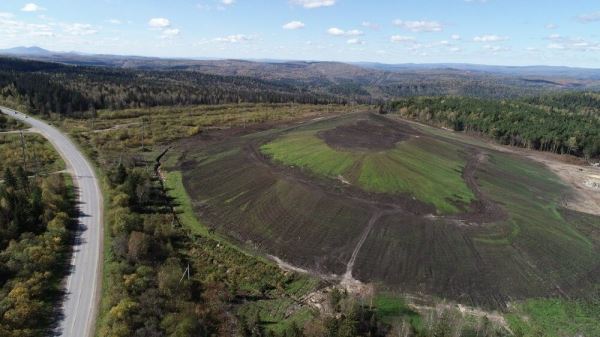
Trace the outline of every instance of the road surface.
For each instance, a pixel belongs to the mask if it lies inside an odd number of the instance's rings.
[[[79,189],[78,201],[80,213],[78,239],[74,248],[71,264],[72,270],[66,281],[66,297],[63,303],[63,315],[56,332],[57,336],[70,337],[93,337],[95,321],[99,299],[103,229],[102,231],[103,200],[98,180],[92,166],[71,140],[56,128],[40,120],[25,115],[8,108],[0,107],[4,113],[28,124],[50,141],[60,154],[67,166],[67,170],[72,174],[75,186]]]

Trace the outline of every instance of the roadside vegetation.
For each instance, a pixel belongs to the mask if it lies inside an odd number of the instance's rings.
[[[53,147],[43,136],[33,133],[24,132],[22,138],[19,133],[2,134],[0,131],[0,169],[2,173],[7,168],[14,168],[18,165],[23,168],[27,175],[44,175],[56,173],[65,169],[63,161]]]
[[[3,180],[0,184],[0,336],[30,337],[49,335],[56,317],[62,295],[60,286],[68,270],[68,259],[71,253],[74,225],[71,219],[75,216],[74,191],[67,175],[55,175],[31,178],[21,166],[3,169]],[[0,152],[4,147],[0,144]]]
[[[188,336],[192,335],[281,336],[297,333],[301,336],[304,324],[321,316],[320,312],[303,301],[303,296],[328,286],[311,277],[282,271],[273,263],[239,249],[228,241],[214,235],[210,229],[197,221],[189,206],[186,191],[179,188],[170,193],[169,188],[180,183],[177,174],[168,173],[165,190],[153,167],[155,158],[173,141],[213,129],[253,130],[273,123],[284,124],[329,114],[347,108],[339,106],[265,105],[242,105],[238,106],[200,107],[189,110],[181,108],[158,108],[150,110],[100,111],[94,121],[64,119],[54,121],[70,132],[97,163],[108,163],[112,168],[104,173],[109,199],[107,217],[108,233],[103,296],[98,331],[99,336]],[[124,131],[119,127],[104,128],[104,125],[118,125],[123,123],[132,137],[121,141],[117,135]],[[149,119],[144,127],[128,124],[141,118]],[[358,329],[371,324],[360,319],[351,323]],[[306,336],[320,336],[326,327],[320,324],[315,332]],[[199,127],[193,134],[181,131],[193,127]],[[328,325],[338,321],[329,313]],[[356,336],[336,333],[331,336]],[[329,327],[334,331],[340,322]]]
[[[0,114],[0,132],[14,131],[24,129],[25,125],[21,122],[15,119],[9,117],[1,113]]]

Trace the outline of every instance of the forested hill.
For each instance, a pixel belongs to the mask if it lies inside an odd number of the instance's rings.
[[[32,112],[42,114],[52,112],[67,115],[77,115],[83,112],[99,109],[114,109],[168,105],[188,105],[248,102],[257,103],[267,102],[271,103],[290,102],[318,104],[335,103],[346,103],[354,100],[346,96],[316,92],[306,87],[300,87],[280,81],[270,81],[240,76],[224,76],[181,71],[151,71],[96,67],[73,66],[42,62],[0,58],[0,99],[17,100]],[[370,97],[355,100],[361,103],[370,103]]]
[[[255,102],[342,103],[378,104],[384,101],[401,97],[450,95],[499,99],[512,99],[554,93],[600,89],[600,81],[572,78],[506,75],[451,69],[407,69],[400,72],[366,68],[355,65],[336,62],[256,62],[237,60],[196,61],[192,60],[170,60],[151,58],[104,56],[89,56],[74,54],[45,56],[54,62],[27,60],[23,58],[0,58],[0,95],[18,98],[33,111],[44,113],[51,111],[69,115],[93,109],[179,105]]]
[[[560,153],[569,153],[590,158],[600,156],[600,93],[571,92],[563,93],[520,86],[517,82],[494,83],[476,79],[442,76],[406,76],[401,83],[397,82],[397,74],[387,79],[372,80],[368,71],[358,71],[350,76],[345,66],[331,65],[336,69],[318,79],[311,77],[315,70],[311,70],[302,78],[291,79],[281,75],[271,74],[268,79],[250,76],[251,72],[246,72],[245,76],[208,74],[190,70],[139,70],[108,67],[77,66],[0,57],[0,102],[17,102],[31,112],[44,115],[51,112],[75,117],[94,114],[97,109],[117,109],[159,106],[216,104],[246,102],[253,103],[305,103],[318,104],[339,103],[386,104],[385,110],[397,111],[406,117],[463,130],[481,132],[504,143]],[[530,93],[530,96],[520,98],[514,92]],[[509,100],[487,99],[506,97],[514,97]],[[409,96],[430,96],[417,98],[400,98]],[[315,66],[325,72],[323,64]]]
[[[418,97],[399,100],[388,103],[386,107],[382,108],[382,112],[396,112],[404,117],[431,124],[448,127],[458,131],[466,131],[482,133],[502,143],[550,152],[594,158],[600,158],[600,114],[598,109],[600,102],[598,94],[580,93],[571,93],[567,94],[544,96],[513,101],[499,100],[490,100],[460,97]]]

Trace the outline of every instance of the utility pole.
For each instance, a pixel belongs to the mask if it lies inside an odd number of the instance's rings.
[[[190,266],[188,262],[187,268],[184,271],[182,276],[179,282],[180,284],[186,276],[187,274],[187,280],[191,279],[190,278]]]
[[[144,144],[144,140],[145,128],[144,119],[142,115],[141,119],[142,125],[142,132],[141,136],[142,144],[142,152],[145,149]]]
[[[22,150],[22,157],[23,167],[25,170],[26,166],[26,148],[24,136],[22,130],[20,130],[20,138]]]

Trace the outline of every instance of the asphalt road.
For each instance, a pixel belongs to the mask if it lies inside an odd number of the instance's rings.
[[[50,141],[63,158],[79,192],[78,199],[80,214],[78,239],[74,248],[71,264],[72,270],[66,281],[66,297],[63,303],[63,315],[56,332],[57,336],[70,337],[92,337],[94,333],[95,321],[99,299],[103,232],[102,228],[103,202],[101,191],[98,180],[92,166],[71,140],[56,128],[43,121],[26,116],[11,109],[0,107],[4,113],[28,124]]]

